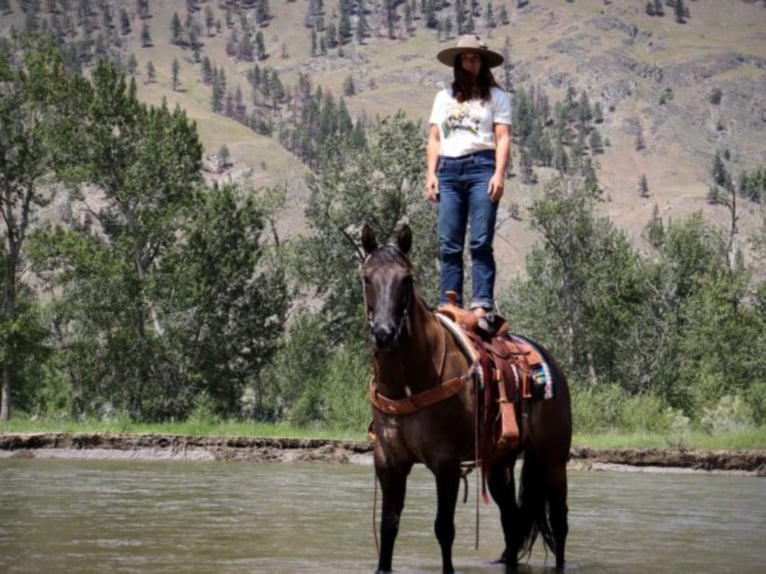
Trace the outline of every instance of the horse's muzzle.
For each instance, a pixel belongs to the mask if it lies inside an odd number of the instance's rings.
[[[400,326],[397,326],[389,324],[374,324],[371,329],[373,342],[374,346],[378,349],[384,351],[391,350],[397,346],[401,330]]]

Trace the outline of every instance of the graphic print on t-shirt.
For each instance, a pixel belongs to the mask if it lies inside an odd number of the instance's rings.
[[[481,119],[479,116],[470,114],[470,107],[465,104],[456,104],[449,107],[441,127],[445,137],[449,137],[453,130],[467,130],[474,134],[478,134]]]

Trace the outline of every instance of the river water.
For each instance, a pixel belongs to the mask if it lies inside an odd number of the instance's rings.
[[[187,462],[0,459],[0,573],[256,573],[373,573],[376,564],[375,541],[372,528],[373,484],[372,467],[364,465]],[[567,550],[568,570],[580,573],[766,573],[766,480],[749,476],[570,471],[570,533]],[[431,476],[423,467],[416,467],[409,481],[407,499],[394,558],[394,571],[401,574],[440,573],[439,548],[432,533],[436,493]],[[469,479],[469,503],[458,505],[454,562],[459,573],[503,573],[503,568],[490,563],[503,549],[495,506],[481,506],[479,519],[480,547],[476,552],[475,484]],[[539,573],[552,571],[553,556],[546,556],[539,540],[532,557],[519,572]]]

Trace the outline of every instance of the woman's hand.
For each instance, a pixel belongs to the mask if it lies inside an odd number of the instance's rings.
[[[434,203],[438,203],[439,193],[439,185],[437,176],[434,174],[428,174],[426,178],[425,192],[428,199],[429,200]]]
[[[495,203],[499,201],[502,197],[504,192],[504,178],[503,174],[495,173],[489,181],[488,194],[491,202]]]

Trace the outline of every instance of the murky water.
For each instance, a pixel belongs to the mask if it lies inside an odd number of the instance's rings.
[[[0,572],[47,573],[60,572],[155,573],[348,573],[373,572],[376,562],[372,525],[373,481],[371,467],[354,465],[32,460],[0,459]],[[766,480],[753,477],[711,475],[598,472],[570,472],[570,531],[567,566],[578,573],[760,573],[766,571]],[[440,573],[439,550],[432,533],[435,493],[432,478],[424,468],[416,468],[412,475],[394,561],[396,573]],[[454,566],[464,574],[504,571],[490,562],[503,549],[494,506],[480,508],[480,551],[474,551],[475,524],[474,485],[469,481],[469,502],[458,506]],[[553,557],[546,557],[538,542],[534,556],[521,572],[549,572]]]

